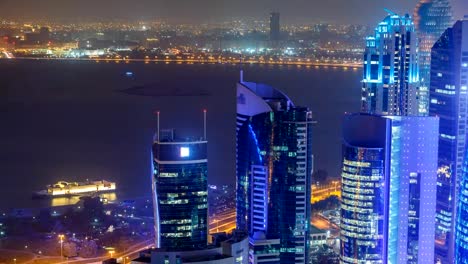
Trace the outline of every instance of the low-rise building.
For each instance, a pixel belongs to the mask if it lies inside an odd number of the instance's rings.
[[[159,248],[150,249],[140,252],[140,256],[132,261],[131,264],[181,264],[185,263],[198,264],[248,264],[249,241],[248,238],[245,234],[233,232],[233,235],[224,241],[220,241],[215,245],[208,246],[208,248],[199,250],[171,251],[165,249]]]
[[[311,243],[310,241],[311,246],[321,246],[325,244],[327,244],[328,234],[328,232],[324,230],[318,228],[313,225],[311,225]]]

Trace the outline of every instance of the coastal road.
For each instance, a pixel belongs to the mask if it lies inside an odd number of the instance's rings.
[[[47,256],[35,255],[30,252],[28,258],[18,258],[16,263],[19,264],[21,263],[26,264],[88,264],[92,263],[101,264],[103,260],[110,258],[110,255],[106,254],[107,255],[94,258],[77,258],[69,260],[65,260],[59,257],[55,256]],[[130,247],[124,252],[118,252],[112,257],[117,258],[121,258],[129,261],[125,263],[130,263],[130,260],[138,257],[139,253],[140,252],[153,246],[154,246],[154,240],[152,239],[135,244]],[[18,251],[13,251],[13,253],[21,254],[26,255],[24,254],[28,252]],[[11,262],[5,262],[8,263],[14,263],[13,259],[12,257]],[[0,255],[2,251],[4,250],[0,250]]]

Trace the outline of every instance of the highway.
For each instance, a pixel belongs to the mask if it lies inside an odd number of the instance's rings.
[[[209,233],[228,232],[236,228],[236,213],[234,209],[227,211],[216,215],[210,219],[209,228]]]
[[[110,258],[110,253],[99,257],[91,258],[76,258],[68,260],[60,258],[59,256],[50,256],[36,255],[31,253],[27,253],[30,254],[27,261],[21,261],[21,259],[18,259],[17,264],[50,264],[79,264],[102,263],[103,260]],[[154,246],[154,240],[152,239],[135,244],[130,247],[124,252],[116,252],[112,257],[120,258],[126,262],[123,263],[130,263],[130,260],[138,257],[140,252],[153,246]],[[23,254],[28,252],[18,251],[16,252]]]
[[[318,187],[314,184],[312,187],[311,203],[313,204],[320,201],[324,200],[330,197],[331,196],[336,196],[340,198],[341,196],[341,186],[338,182],[334,182],[330,184],[322,187]]]
[[[102,263],[103,260],[107,259],[111,256],[108,254],[99,257],[86,259],[81,258],[77,258],[69,260],[64,260],[57,256],[48,256],[38,255],[22,251],[11,251],[14,253],[25,255],[23,258],[18,259],[17,263],[32,264],[43,264],[47,263],[60,264],[64,264],[68,263],[73,264],[98,263]],[[210,219],[209,228],[210,235],[213,233],[224,232],[228,233],[236,228],[236,213],[234,209],[226,211],[216,215]],[[116,252],[113,257],[127,261],[129,261],[124,263],[130,263],[130,260],[138,257],[139,252],[154,246],[154,240],[150,239],[133,245],[124,252]]]

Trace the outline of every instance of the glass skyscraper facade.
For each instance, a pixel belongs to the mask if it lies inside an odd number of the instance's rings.
[[[168,250],[186,250],[203,249],[207,247],[208,230],[207,167],[207,140],[176,140],[170,136],[164,136],[165,133],[158,133],[159,137],[153,145],[154,175],[152,184],[153,190],[153,199],[155,214],[155,225],[156,247]]]
[[[466,188],[465,175],[463,171],[463,164],[466,153],[467,121],[468,113],[468,20],[457,21],[454,26],[446,30],[438,40],[432,49],[431,60],[430,109],[430,114],[440,118],[439,152],[438,164],[437,203],[436,256],[443,263],[467,263],[468,256],[465,251],[468,244],[466,225]]]
[[[365,113],[389,115],[419,115],[419,103],[417,92],[419,86],[418,69],[417,39],[412,18],[409,15],[401,16],[394,14],[390,14],[376,27],[374,35],[366,38],[366,47],[364,55],[364,67],[362,84],[361,111]]]
[[[431,67],[431,49],[435,43],[446,29],[452,26],[452,9],[449,0],[420,0],[414,11],[414,20],[419,42],[419,74],[420,84],[418,96],[419,96],[419,109],[421,115],[428,115],[429,107],[430,65]]]
[[[381,116],[365,114],[350,114],[345,116],[343,126],[343,157],[341,219],[341,232],[340,236],[341,248],[340,263],[360,263],[364,264],[385,263],[428,263],[427,259],[434,259],[434,235],[436,194],[438,117]]]
[[[464,156],[466,152],[467,120],[467,105],[468,101],[467,88],[468,38],[467,21],[459,21],[453,27],[446,30],[434,45],[431,56],[430,114],[440,118],[438,173],[437,219],[436,232],[436,257],[443,263],[453,263],[455,243],[455,225],[458,202],[458,186],[462,178],[462,172]]]
[[[456,226],[456,240],[455,263],[460,264],[468,264],[468,157],[465,157],[465,160],[462,173],[463,173],[460,185],[459,204],[457,225]]]
[[[253,255],[251,259],[262,259],[254,254],[272,254],[276,263],[308,263],[309,255],[308,247],[310,227],[310,189],[312,170],[312,113],[306,108],[295,107],[289,98],[278,90],[266,85],[240,81],[237,86],[237,228],[248,231],[250,236]]]
[[[384,118],[368,116],[365,120],[356,116],[346,116],[343,126],[348,131],[343,134],[343,160],[342,183],[341,222],[341,234],[340,238],[341,246],[341,263],[384,263],[387,253],[388,222],[386,221],[388,212],[388,194],[383,186],[389,185],[389,172],[390,144],[389,140],[390,130],[390,120]],[[366,120],[365,125],[374,129],[368,135],[356,134],[353,128],[363,124],[357,124]]]

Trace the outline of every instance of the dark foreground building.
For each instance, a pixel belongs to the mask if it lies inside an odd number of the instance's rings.
[[[312,163],[312,113],[307,108],[295,107],[291,100],[282,92],[267,85],[241,81],[237,85],[237,229],[249,231],[251,251],[249,256],[251,263],[308,263],[309,255],[310,217],[311,210],[310,206]]]
[[[198,139],[177,139],[172,130],[159,131],[153,146],[154,170],[153,184],[152,182],[155,213],[155,223],[156,247],[168,250],[184,250],[203,249],[207,247],[208,227],[207,171],[207,142],[204,138]]]
[[[457,209],[464,207],[459,205],[458,193],[459,194],[458,186],[463,177],[462,168],[466,151],[467,123],[468,109],[467,111],[468,97],[468,21],[458,21],[453,27],[447,29],[433,46],[431,55],[430,102],[429,110],[431,116],[439,116],[440,122],[438,164],[437,203],[436,248],[436,259],[444,263],[454,263],[455,240],[459,239],[455,235],[455,222],[457,218]],[[459,245],[464,244],[461,239]],[[462,232],[467,233],[466,231],[458,230]]]
[[[468,192],[466,164],[466,159],[468,112],[467,106],[468,102],[468,18],[464,20],[456,22],[454,26],[446,30],[433,47],[432,51],[431,74],[431,95],[430,114],[440,116],[438,193],[437,200],[438,223],[436,236],[437,242],[437,257],[444,263],[468,263]]]

